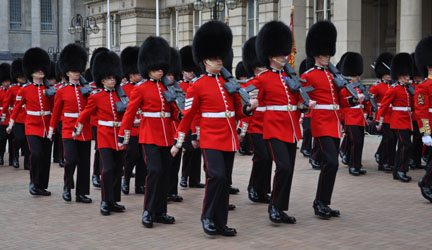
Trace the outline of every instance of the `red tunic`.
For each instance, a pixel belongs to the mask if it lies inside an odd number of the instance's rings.
[[[369,113],[371,106],[369,102],[364,102],[364,103],[356,105],[351,107],[343,108],[344,118],[344,124],[346,125],[350,125],[363,126],[367,125],[367,121],[365,116]],[[349,93],[346,89],[342,89],[340,92],[341,98],[345,99],[351,97]],[[354,89],[360,94],[362,93],[362,92],[359,87]]]
[[[415,110],[415,114],[419,127],[420,132],[424,133],[425,129],[429,130],[426,134],[430,134],[430,123],[432,116],[432,77],[429,75],[428,79],[416,86],[414,98]],[[425,128],[425,124],[429,124],[428,128]]]
[[[98,89],[93,91],[91,95],[88,98],[88,102],[84,110],[80,114],[77,120],[76,127],[78,127],[78,124],[84,124],[89,121],[90,116],[94,116],[98,120],[97,133],[97,140],[98,148],[110,148],[119,151],[118,144],[119,125],[122,119],[122,115],[116,111],[115,103],[120,100],[115,91],[106,89]],[[111,126],[100,124],[102,123],[111,123]]]
[[[129,82],[125,82],[121,84],[121,86],[128,98],[131,98],[131,93],[135,86],[136,86],[135,83]],[[137,128],[133,127],[131,129],[131,136],[135,136],[138,137],[139,135],[140,128],[138,126]],[[137,112],[137,113],[134,120],[141,120],[142,118],[141,114],[141,110],[139,109]]]
[[[376,98],[376,103],[379,108],[382,103],[382,101],[388,89],[391,88],[391,84],[390,82],[386,82],[383,80],[377,82],[370,88],[369,92],[374,95],[374,98]],[[388,110],[388,112],[384,115],[384,119],[383,123],[390,123],[392,112],[392,110]],[[378,121],[378,117],[376,117],[377,122]]]
[[[25,135],[34,135],[42,137],[46,136],[48,132],[48,129],[51,117],[51,112],[54,98],[46,97],[43,93],[46,88],[43,84],[28,83],[21,88],[18,92],[16,97],[16,101],[14,107],[11,117],[12,120],[15,121],[24,104],[26,109],[27,115],[25,121]]]
[[[413,99],[406,89],[406,87],[398,83],[397,84],[393,84],[391,88],[387,91],[383,99],[379,110],[377,114],[378,120],[384,119],[384,115],[390,110],[392,110],[392,114],[390,122],[390,129],[407,129],[412,131],[412,117],[411,113],[413,105]]]
[[[2,108],[2,116],[4,111],[7,115],[6,111],[11,108],[13,108],[16,98],[17,95],[19,91],[22,87],[18,84],[12,84],[8,89]],[[25,123],[26,113],[25,106],[23,106],[17,116],[15,122],[18,123]],[[12,113],[12,111],[9,112]]]
[[[174,103],[168,104],[162,94],[166,89],[160,81],[157,81],[153,80],[147,80],[142,82],[133,89],[127,109],[124,115],[120,132],[120,136],[125,136],[125,129],[130,131],[138,108],[141,108],[142,114],[142,119],[139,134],[139,143],[144,144],[154,144],[158,146],[172,146],[174,141],[173,138],[172,119],[177,119],[179,113]]]
[[[10,113],[9,106],[7,102],[8,89],[6,89],[2,87],[0,87],[0,105],[1,109],[0,111],[2,115],[5,114],[5,121],[0,124],[2,125],[8,125],[10,117]]]
[[[179,136],[185,136],[190,128],[196,114],[202,114],[199,120],[200,134],[200,148],[211,149],[226,151],[235,151],[239,149],[239,143],[236,130],[236,121],[244,117],[241,101],[238,94],[229,95],[222,85],[226,82],[220,75],[206,73],[196,80],[192,86],[188,90],[186,98],[186,104],[184,112],[184,116],[180,124],[176,134],[176,139],[179,139]]]
[[[84,109],[87,104],[87,98],[83,97],[79,89],[81,86],[78,84],[69,84],[60,86],[58,89],[55,96],[54,103],[53,113],[50,124],[50,127],[54,132],[60,119],[62,122],[62,138],[72,139],[72,133],[78,117],[79,115]],[[92,133],[90,125],[88,120],[83,121],[83,129],[81,135],[76,138],[77,140],[84,141],[88,141],[92,139]]]

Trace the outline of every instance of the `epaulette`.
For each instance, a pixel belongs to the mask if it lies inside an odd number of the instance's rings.
[[[376,81],[373,85],[375,86],[381,83],[381,81],[377,80],[379,81]]]
[[[67,84],[63,84],[61,85],[56,89],[60,89],[65,87],[66,85],[67,87]]]
[[[96,89],[92,91],[91,94],[94,95],[101,92],[103,90],[101,89]]]
[[[12,87],[17,85],[17,83],[12,83],[12,85],[11,83],[9,87]]]
[[[135,86],[139,86],[143,84],[143,83],[147,81],[143,79],[144,80],[142,80],[135,85]]]
[[[316,68],[313,67],[309,69],[304,72],[303,74],[306,74],[314,70]]]
[[[193,83],[197,81],[198,80],[203,77],[203,74],[198,77],[193,78],[191,81]]]
[[[256,76],[259,76],[264,73],[268,71],[268,69],[264,70],[257,74]]]
[[[25,84],[21,87],[23,88],[28,86],[32,84],[30,83],[29,82]]]
[[[120,86],[123,86],[128,84],[130,82],[127,81],[122,83],[121,82]]]
[[[399,86],[398,85],[397,83],[394,83],[390,86],[395,87]]]

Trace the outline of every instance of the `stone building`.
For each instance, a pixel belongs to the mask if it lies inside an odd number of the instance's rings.
[[[31,47],[40,47],[48,51],[53,58],[57,56],[59,51],[67,44],[73,42],[81,42],[81,34],[72,35],[67,31],[71,24],[71,20],[75,15],[79,13],[86,18],[87,12],[87,8],[81,0],[0,0],[1,5],[0,12],[0,33],[2,37],[0,40],[0,61],[10,62],[17,57],[21,57],[26,50]]]

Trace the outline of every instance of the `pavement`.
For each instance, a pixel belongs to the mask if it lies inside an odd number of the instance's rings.
[[[312,205],[314,199],[319,172],[312,169],[305,157],[298,152],[297,155],[288,214],[296,217],[298,223],[294,225],[283,224],[277,225],[269,222],[266,204],[253,203],[247,199],[247,187],[251,166],[251,157],[236,155],[233,176],[233,185],[240,188],[240,194],[230,196],[230,202],[237,206],[236,210],[230,212],[228,225],[237,229],[238,233],[237,237],[209,236],[203,233],[200,218],[204,189],[179,187],[179,193],[185,200],[180,203],[168,203],[168,214],[177,218],[174,225],[155,224],[153,229],[144,228],[141,223],[141,216],[143,208],[143,195],[136,195],[133,188],[128,196],[123,195],[120,203],[126,206],[126,212],[103,216],[99,213],[100,190],[92,187],[90,196],[93,200],[92,204],[76,203],[73,190],[73,201],[68,203],[62,200],[63,170],[55,162],[51,166],[49,190],[53,194],[49,197],[34,197],[28,193],[29,173],[21,167],[17,169],[6,165],[0,167],[0,249],[203,249],[367,249],[430,249],[432,218],[432,204],[421,196],[417,183],[424,173],[424,170],[412,170],[408,173],[414,178],[410,183],[403,183],[392,179],[392,175],[377,170],[377,166],[373,156],[380,140],[378,136],[367,136],[363,153],[363,167],[369,172],[364,176],[356,177],[349,175],[347,167],[341,164],[337,176],[331,208],[341,210],[341,217],[328,220],[321,220],[314,215]],[[131,187],[135,187],[132,178]]]

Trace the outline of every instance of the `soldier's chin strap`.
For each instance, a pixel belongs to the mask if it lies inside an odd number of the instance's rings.
[[[223,65],[217,65],[213,63],[208,59],[207,60],[206,58],[205,63],[211,67],[213,69],[217,71],[220,71],[222,69]]]
[[[284,66],[286,64],[286,60],[284,61],[277,60],[276,57],[272,57],[271,59],[275,62],[279,64],[280,66]]]

